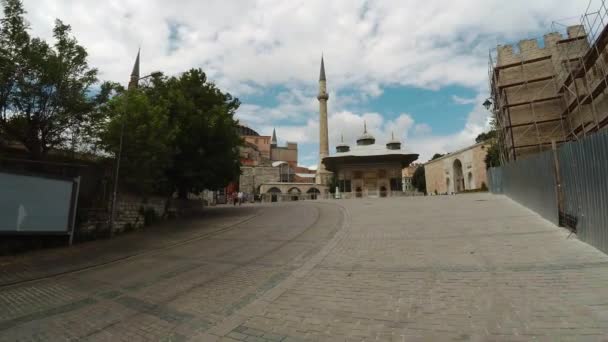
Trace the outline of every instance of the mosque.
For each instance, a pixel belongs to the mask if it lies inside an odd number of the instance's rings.
[[[275,131],[272,136],[261,136],[247,129],[242,134],[249,147],[244,153],[249,158],[253,155],[257,155],[271,163],[252,163],[248,158],[243,168],[240,183],[240,189],[259,194],[266,201],[280,201],[325,198],[332,196],[345,198],[402,196],[404,192],[402,181],[402,170],[418,159],[418,154],[409,154],[403,150],[401,142],[393,137],[385,144],[376,144],[376,138],[368,132],[364,123],[363,133],[352,147],[343,141],[336,146],[336,153],[330,156],[329,149],[327,104],[329,99],[323,56],[320,69],[318,98],[319,104],[319,162],[315,175],[297,166],[297,144],[288,142],[286,147],[278,147]],[[294,176],[283,177],[285,169]]]
[[[418,154],[409,154],[402,150],[401,142],[392,136],[391,140],[385,145],[376,144],[376,138],[368,132],[365,122],[363,132],[356,142],[356,147],[345,144],[342,136],[341,142],[336,147],[335,155],[329,155],[328,141],[327,104],[328,98],[324,62],[322,57],[319,84],[319,93],[317,97],[320,105],[320,142],[319,159],[320,163],[317,172],[316,182],[320,184],[336,186],[336,197],[346,198],[359,197],[382,197],[403,195],[402,170],[407,167],[418,158]]]

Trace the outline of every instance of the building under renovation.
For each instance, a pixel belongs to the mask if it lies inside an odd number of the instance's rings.
[[[492,103],[498,129],[502,161],[515,160],[519,157],[552,148],[553,141],[557,144],[582,137],[599,130],[605,129],[608,125],[608,99],[606,91],[608,84],[608,29],[608,10],[603,0],[592,2],[586,13],[580,18],[580,24],[572,25],[553,24],[554,31],[545,35],[543,39],[528,39],[520,41],[517,45],[500,45],[490,53],[489,66],[489,75]]]

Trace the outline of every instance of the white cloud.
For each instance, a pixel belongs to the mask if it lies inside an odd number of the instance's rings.
[[[476,103],[477,99],[475,98],[465,98],[455,95],[453,95],[452,98],[453,102],[457,104],[464,105],[472,104]]]
[[[568,1],[556,6],[554,0],[523,1],[488,1],[478,0],[409,2],[400,0],[366,1],[337,0],[333,1],[313,0],[303,3],[277,0],[239,1],[206,0],[184,0],[173,2],[154,0],[97,1],[93,0],[29,0],[24,2],[35,35],[51,38],[53,19],[59,18],[72,25],[76,36],[89,50],[91,64],[100,68],[103,78],[126,83],[137,47],[142,46],[142,69],[149,71],[160,69],[172,73],[196,66],[203,67],[213,79],[233,92],[250,91],[251,85],[243,87],[244,82],[252,82],[262,86],[287,83],[314,85],[318,72],[318,61],[322,50],[326,57],[328,78],[335,89],[355,85],[371,96],[378,96],[385,84],[400,84],[434,88],[449,84],[459,84],[476,87],[486,81],[487,51],[499,39],[512,40],[548,28],[551,20],[580,14],[586,8],[587,0]]]
[[[431,133],[432,129],[430,125],[423,123],[419,124],[416,124],[414,127],[414,133],[417,135],[421,135]]]
[[[235,95],[259,94],[270,86],[279,85],[285,90],[277,96],[278,105],[269,107],[243,103],[237,117],[267,135],[276,124],[280,138],[307,144],[316,144],[318,133],[318,104],[316,98],[320,53],[324,52],[330,97],[329,103],[331,143],[335,145],[341,133],[351,142],[362,132],[363,120],[367,121],[369,130],[381,141],[388,139],[392,130],[402,139],[409,150],[420,153],[423,161],[437,152],[447,152],[471,143],[476,135],[487,128],[488,113],[480,106],[487,88],[487,54],[498,42],[513,41],[550,30],[550,22],[555,19],[576,16],[585,10],[588,0],[563,1],[556,5],[555,0],[466,0],[454,1],[434,0],[418,1],[386,0],[382,1],[314,0],[299,2],[276,0],[235,1],[213,0],[182,0],[178,1],[152,0],[25,0],[33,35],[51,39],[54,18],[59,18],[72,25],[75,36],[88,50],[90,65],[99,68],[101,79],[127,83],[138,46],[142,48],[141,73],[160,70],[170,74],[201,66],[214,82]],[[450,85],[469,87],[478,93],[475,99],[452,98],[456,104],[475,104],[460,132],[447,136],[435,135],[427,124],[414,122],[410,114],[404,113],[389,122],[379,113],[367,113],[358,106],[361,102],[381,95],[385,87],[398,85],[435,89]],[[314,163],[313,156],[304,156],[303,160]]]

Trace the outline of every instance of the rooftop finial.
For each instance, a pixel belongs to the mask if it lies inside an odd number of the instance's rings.
[[[391,134],[391,139],[394,140],[394,131],[392,131]]]
[[[344,140],[343,133],[341,133],[341,141],[343,144]]]
[[[320,71],[320,74],[319,81],[326,81],[326,77],[325,73],[324,62],[323,53],[322,55]]]
[[[364,120],[364,134],[368,133],[367,132],[366,120]]]
[[[273,128],[273,131],[271,143],[273,145],[277,145],[276,129]]]

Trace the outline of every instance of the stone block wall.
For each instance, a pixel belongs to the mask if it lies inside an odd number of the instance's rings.
[[[257,193],[257,187],[265,183],[280,182],[280,167],[274,167],[258,166],[256,167],[241,167],[241,175],[239,181],[239,190],[245,193],[252,194]]]
[[[152,197],[144,198],[132,195],[122,195],[117,198],[115,219],[114,222],[114,233],[118,233],[143,227],[145,222],[145,217],[144,212],[146,209],[154,211],[156,217],[161,219],[165,214],[166,198],[160,197]],[[100,236],[108,235],[110,216],[109,204],[108,209],[104,208],[83,208],[78,210],[78,216],[76,234],[79,239],[93,239]]]

